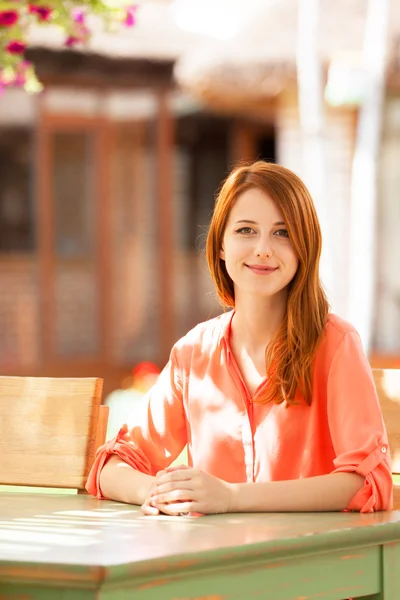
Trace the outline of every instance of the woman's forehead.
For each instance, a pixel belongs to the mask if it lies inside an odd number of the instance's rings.
[[[264,191],[257,188],[250,188],[239,195],[231,208],[228,220],[231,221],[240,219],[259,220],[264,220],[283,221],[283,214],[269,194]]]

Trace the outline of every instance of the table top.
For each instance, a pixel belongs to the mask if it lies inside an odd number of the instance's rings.
[[[0,581],[18,566],[20,576],[21,569],[44,568],[70,574],[79,571],[93,581],[111,577],[114,571],[129,565],[129,574],[135,576],[181,568],[183,564],[190,564],[192,560],[205,566],[226,560],[262,557],[266,559],[331,549],[341,549],[400,540],[400,512],[381,512],[368,514],[348,513],[262,513],[232,514],[194,517],[143,516],[139,507],[108,501],[102,501],[86,495],[18,494],[2,493],[0,497]]]

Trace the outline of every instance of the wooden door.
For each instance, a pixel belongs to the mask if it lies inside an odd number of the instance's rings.
[[[41,269],[42,341],[43,357],[46,362],[97,360],[106,358],[108,345],[108,271],[107,248],[109,235],[108,184],[108,160],[109,140],[107,123],[103,120],[78,117],[47,117],[43,119],[39,136],[38,238]]]

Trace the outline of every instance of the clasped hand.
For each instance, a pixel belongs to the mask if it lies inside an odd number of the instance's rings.
[[[233,490],[232,485],[212,475],[200,470],[181,465],[176,467],[170,467],[158,473],[148,497],[142,507],[142,511],[147,515],[156,515],[162,513],[169,515],[176,516],[192,513],[210,514],[230,512]]]

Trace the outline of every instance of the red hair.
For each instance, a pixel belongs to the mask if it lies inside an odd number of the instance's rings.
[[[227,272],[224,261],[220,257],[224,233],[230,212],[239,195],[251,188],[259,189],[269,195],[283,215],[290,239],[299,261],[298,269],[289,286],[286,313],[280,328],[275,337],[266,349],[266,366],[270,381],[264,397],[259,401],[294,404],[297,390],[301,393],[307,403],[311,404],[312,386],[312,369],[317,347],[324,330],[329,308],[327,299],[319,278],[319,265],[322,243],[321,231],[315,208],[310,194],[301,179],[288,169],[276,164],[259,161],[252,164],[235,168],[224,182],[217,197],[207,238],[206,253],[208,264],[220,302],[223,306],[234,307],[235,303],[233,282]]]

